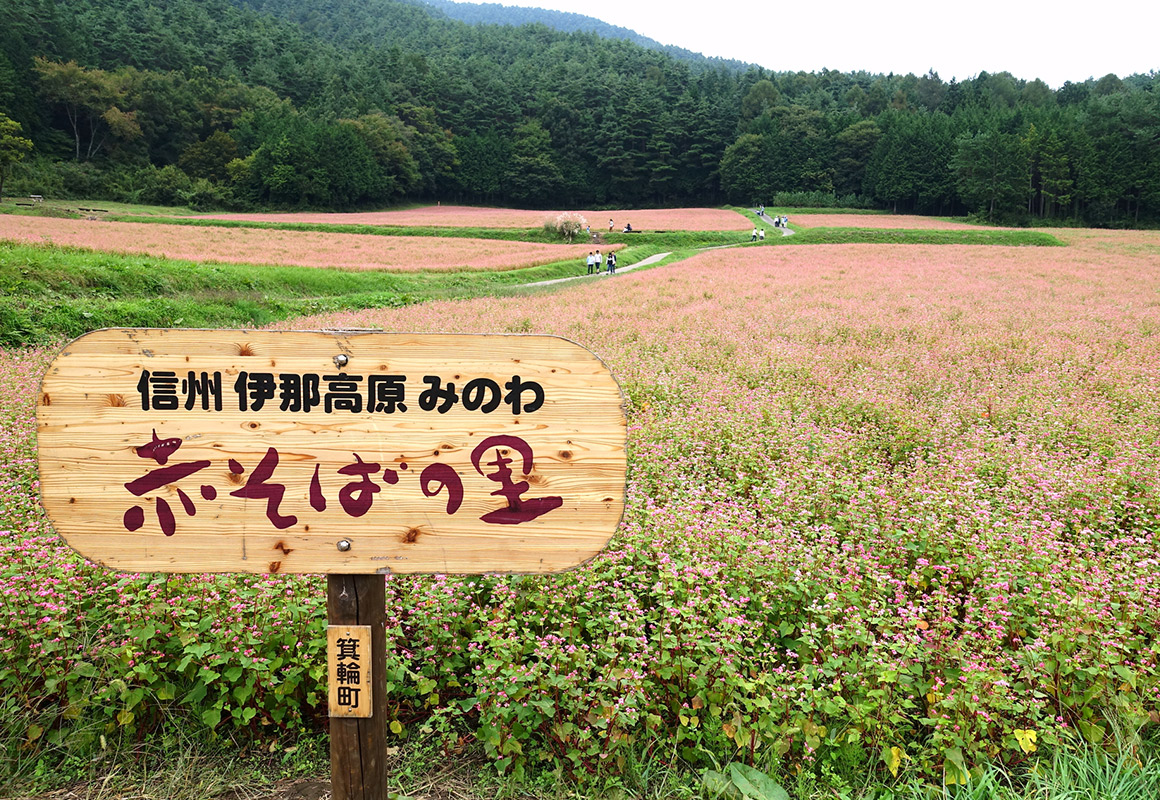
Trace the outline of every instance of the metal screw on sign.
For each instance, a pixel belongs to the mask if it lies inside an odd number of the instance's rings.
[[[344,354],[339,354],[334,356],[333,360],[336,365],[336,367],[341,368],[346,366],[349,362],[349,357]]]
[[[344,539],[337,542],[337,549],[341,552],[347,552],[351,550],[352,545],[350,541]]]

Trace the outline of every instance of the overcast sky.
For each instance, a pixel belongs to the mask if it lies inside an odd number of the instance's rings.
[[[1160,70],[1160,0],[1126,0],[1122,2],[1028,2],[1024,0],[969,0],[952,3],[910,0],[793,2],[721,0],[495,0],[505,5],[531,6],[579,13],[630,29],[655,40],[697,52],[754,63],[775,71],[864,70],[875,73],[924,74],[932,68],[945,80],[970,78],[981,72],[1007,71],[1022,79],[1040,78],[1053,88],[1113,73],[1121,76]]]

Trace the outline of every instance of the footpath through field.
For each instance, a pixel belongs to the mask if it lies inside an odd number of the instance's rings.
[[[671,255],[671,251],[650,256],[634,264],[618,270],[618,274],[654,264]],[[593,277],[591,274],[581,275],[522,284],[526,287],[533,287],[553,285]],[[750,243],[746,242],[701,248],[697,248],[703,250],[722,249],[743,246]],[[773,226],[775,221],[766,214],[758,213],[755,208],[754,213],[763,221]],[[788,228],[779,228],[783,237],[792,236],[795,232]],[[596,273],[597,277],[610,274],[606,272],[602,273]]]
[[[656,263],[671,255],[671,252],[665,252],[650,256],[632,265],[619,269],[617,273],[611,274],[618,274]],[[528,287],[543,286],[562,283],[592,277],[592,275],[582,275],[524,284],[522,285]],[[597,273],[597,276],[610,274],[608,273]]]
[[[756,215],[765,222],[771,225],[774,225],[774,220],[764,213],[759,213],[755,210]],[[783,237],[792,236],[796,232],[786,227],[779,228]]]

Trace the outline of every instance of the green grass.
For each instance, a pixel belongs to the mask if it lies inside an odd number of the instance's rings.
[[[294,797],[294,786],[319,787],[330,779],[326,737],[315,734],[289,737],[270,748],[246,749],[226,740],[213,745],[186,737],[176,728],[155,739],[137,743],[111,740],[95,759],[67,759],[54,775],[32,769],[19,783],[0,789],[0,798],[34,798],[65,785],[75,786],[73,796],[98,798],[147,797],[188,800],[216,797],[264,799]],[[998,763],[977,772],[966,785],[937,785],[901,777],[887,786],[864,771],[823,769],[770,776],[794,800],[1155,800],[1160,797],[1160,757],[1156,745],[1133,736],[1103,748],[1078,743],[1009,768]],[[662,744],[645,763],[626,763],[618,777],[574,786],[560,786],[549,773],[517,784],[498,777],[478,747],[471,746],[450,759],[429,743],[417,742],[387,749],[390,793],[422,798],[438,787],[464,800],[509,796],[540,800],[627,800],[634,797],[643,800],[713,800],[737,795],[714,793],[700,773],[683,766]]]
[[[297,316],[361,308],[400,306],[435,298],[475,296],[526,283],[581,274],[585,267],[575,259],[516,271],[397,273],[312,268],[200,263],[155,257],[112,254],[75,248],[0,241],[0,345],[30,344],[112,326],[155,327],[251,327]]]
[[[110,218],[116,221],[142,222],[203,227],[220,227],[398,236],[483,239],[547,243],[562,243],[562,238],[542,227],[526,229],[419,226],[402,226],[292,222],[272,222],[194,218],[143,217],[132,215],[121,215]],[[623,243],[632,246],[646,245],[671,249],[682,247],[691,248],[708,244],[729,244],[747,241],[749,231],[650,231],[627,234],[621,233],[601,233],[597,244]],[[583,244],[586,239],[578,238],[574,243]]]
[[[1038,231],[1005,229],[949,230],[868,229],[856,228],[822,228],[802,229],[798,228],[792,237],[774,237],[772,243],[777,245],[796,244],[893,244],[1024,246],[1066,246],[1051,234]]]
[[[787,215],[791,218],[796,215],[808,215],[815,214],[832,215],[836,214],[847,215],[887,215],[892,212],[876,209],[860,209],[825,207],[781,207],[767,206],[767,210],[771,215],[782,214]]]
[[[218,227],[354,234],[448,238],[466,238],[534,242],[561,243],[561,238],[540,228],[526,229],[423,226],[395,226],[381,225],[293,222],[276,222],[212,219],[197,217],[184,218],[139,216],[132,214],[110,216],[113,221],[150,223],[200,227]]]
[[[7,196],[0,204],[0,213],[44,216],[71,213],[80,216],[79,208],[100,209],[99,213],[102,217],[124,214],[131,214],[149,217],[158,216],[189,215],[198,213],[188,208],[125,203],[96,200],[92,201],[84,200],[67,201],[63,200],[50,200],[33,205],[27,205],[27,198]]]

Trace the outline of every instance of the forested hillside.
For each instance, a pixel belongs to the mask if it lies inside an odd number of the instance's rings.
[[[529,26],[469,25],[422,4],[389,0],[168,0],[8,0],[0,40],[0,113],[17,121],[35,149],[18,164],[0,144],[0,169],[8,166],[8,192],[244,208],[262,206],[341,208],[385,204],[408,198],[541,206],[775,202],[844,203],[930,213],[972,213],[1003,220],[1071,219],[1101,226],[1160,222],[1160,75],[1109,76],[1053,90],[1041,82],[985,73],[959,84],[928,76],[777,72],[677,57],[627,41]]]
[[[409,0],[415,3],[432,7],[450,18],[473,24],[506,25],[516,26],[528,24],[540,24],[561,32],[595,32],[604,38],[615,38],[628,40],[652,49],[663,49],[662,44],[628,29],[580,14],[519,6],[508,6],[492,2],[473,3],[450,0]]]
[[[744,70],[748,65],[736,60],[707,57],[676,46],[663,44],[631,30],[580,14],[519,6],[509,6],[491,2],[477,3],[448,0],[406,0],[414,3],[428,6],[438,10],[450,18],[473,24],[510,25],[541,24],[558,31],[594,33],[604,38],[623,39],[651,49],[659,50],[697,65],[711,63],[734,69]]]

